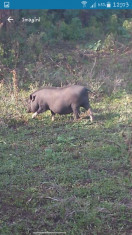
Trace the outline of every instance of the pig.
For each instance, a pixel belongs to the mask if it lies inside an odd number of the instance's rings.
[[[33,113],[32,118],[34,118],[39,114],[49,110],[51,111],[52,119],[53,122],[54,120],[55,114],[60,114],[60,115],[73,113],[74,117],[75,120],[80,118],[79,117],[80,111],[80,107],[82,107],[86,109],[90,118],[91,123],[93,120],[93,116],[90,107],[88,95],[88,90],[86,87],[78,85],[69,85],[71,86],[61,87],[46,87],[38,90],[32,93],[28,101],[28,110],[26,110],[30,113]]]

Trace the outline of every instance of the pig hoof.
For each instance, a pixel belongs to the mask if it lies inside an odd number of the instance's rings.
[[[52,115],[52,121],[56,120],[55,119],[54,115],[53,117]]]
[[[37,116],[37,112],[35,112],[32,116],[32,118],[35,118]]]
[[[93,122],[93,116],[90,116],[90,121]]]

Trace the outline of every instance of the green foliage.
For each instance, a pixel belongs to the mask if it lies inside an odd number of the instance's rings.
[[[71,65],[73,64],[73,57],[70,55],[68,55],[67,58],[68,63]]]
[[[71,23],[69,25],[63,21],[61,24],[60,28],[60,32],[62,36],[62,39],[67,40],[74,40],[83,39],[85,36],[85,31],[83,30],[81,22],[79,18],[77,17],[73,18],[72,17]]]
[[[4,45],[0,44],[0,57],[2,58],[4,54],[4,51],[3,46]]]
[[[71,42],[72,41],[76,43],[81,40],[85,43],[89,44],[92,40],[92,46],[88,48],[95,50],[95,51],[101,48],[101,42],[105,41],[105,46],[110,49],[110,45],[108,45],[111,40],[108,35],[113,35],[114,39],[121,41],[125,39],[127,43],[131,38],[131,32],[132,34],[131,25],[131,14],[123,10],[116,11],[112,10],[106,13],[106,11],[102,10],[97,11],[85,10],[87,11],[79,10],[45,10],[41,11],[35,10],[22,10],[20,11],[13,11],[12,14],[20,23],[15,25],[13,24],[9,27],[7,29],[3,26],[1,29],[0,38],[1,42],[0,47],[0,54],[1,62],[4,66],[8,66],[12,69],[20,64],[34,62],[41,59],[45,46],[50,45],[52,46],[59,42],[67,40]],[[24,24],[20,22],[20,19],[25,18],[41,17],[41,22],[32,24],[24,23]]]
[[[92,44],[89,45],[88,48],[94,50],[94,51],[98,51],[101,47],[102,45],[101,40],[98,40],[96,43]]]
[[[102,22],[98,21],[98,18],[95,16],[91,16],[90,21],[89,19],[89,24],[86,30],[87,30],[87,36],[88,38],[96,40],[99,39],[99,40],[103,38],[104,33],[103,28],[104,27]]]
[[[132,19],[128,20],[125,20],[123,24],[123,27],[131,33],[132,33]]]
[[[115,37],[114,37],[113,33],[109,34],[105,39],[103,44],[103,48],[108,49],[112,49],[114,47],[115,41]]]
[[[108,29],[110,33],[110,34],[117,35],[118,33],[118,26],[119,28],[118,18],[117,14],[113,14],[113,16],[112,14],[109,20],[109,21],[108,25],[109,23]]]

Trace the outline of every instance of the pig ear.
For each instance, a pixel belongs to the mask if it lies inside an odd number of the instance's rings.
[[[33,102],[35,99],[36,95],[30,95],[30,100]]]

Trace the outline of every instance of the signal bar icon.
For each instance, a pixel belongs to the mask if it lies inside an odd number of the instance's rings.
[[[91,8],[96,8],[96,2],[90,7]]]

